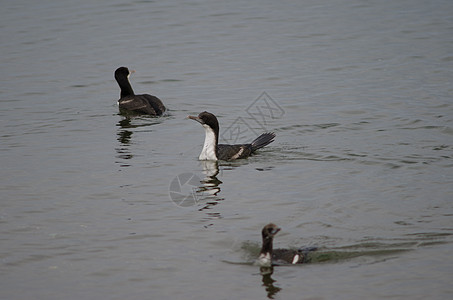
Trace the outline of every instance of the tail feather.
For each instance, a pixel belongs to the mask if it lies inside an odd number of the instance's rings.
[[[252,152],[253,152],[273,142],[275,137],[275,134],[272,132],[267,132],[269,133],[264,133],[262,134],[253,141],[251,142]]]

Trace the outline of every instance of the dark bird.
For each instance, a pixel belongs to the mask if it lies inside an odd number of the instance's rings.
[[[316,249],[315,247],[311,247],[298,249],[273,249],[273,238],[281,229],[274,224],[270,223],[263,227],[262,232],[262,246],[257,263],[259,265],[265,267],[269,267],[273,265],[286,264],[299,264],[308,262],[308,252],[315,251]]]
[[[275,135],[274,133],[264,133],[249,144],[237,144],[233,145],[223,144],[218,144],[219,134],[219,124],[216,116],[211,113],[205,111],[196,116],[189,116],[187,117],[198,122],[205,128],[205,139],[203,148],[199,158],[201,160],[215,160],[213,161],[222,160],[233,160],[242,158],[246,158],[259,149],[269,144],[274,141]]]
[[[121,90],[120,94],[120,98],[118,101],[120,112],[141,114],[145,114],[153,116],[159,116],[163,114],[166,110],[166,109],[161,100],[155,96],[147,94],[135,95],[130,83],[129,78],[130,74],[134,73],[136,71],[129,71],[129,69],[125,67],[120,67],[115,71],[114,76]]]

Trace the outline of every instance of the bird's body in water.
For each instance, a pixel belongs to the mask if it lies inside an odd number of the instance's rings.
[[[205,111],[196,116],[189,116],[187,117],[198,122],[205,128],[205,139],[201,154],[199,156],[199,160],[233,160],[242,158],[246,158],[259,149],[269,144],[274,141],[275,135],[274,133],[264,133],[249,144],[236,144],[232,145],[224,144],[218,144],[219,134],[219,124],[217,118],[211,113]]]
[[[120,94],[120,98],[118,101],[120,112],[128,113],[143,114],[154,116],[161,116],[166,110],[166,109],[161,100],[155,96],[147,94],[135,95],[129,80],[129,76],[134,72],[129,71],[129,69],[125,67],[119,67],[115,72],[114,76],[121,90]]]
[[[271,267],[272,265],[287,264],[298,264],[305,263],[309,261],[308,257],[308,253],[316,250],[316,247],[312,247],[299,249],[273,249],[273,238],[281,229],[274,224],[270,223],[263,227],[262,232],[262,247],[258,258],[256,262],[259,265],[263,267]]]

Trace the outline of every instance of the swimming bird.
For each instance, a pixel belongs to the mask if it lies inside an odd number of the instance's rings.
[[[315,251],[317,247],[312,247],[297,249],[273,249],[273,238],[281,229],[274,224],[270,223],[263,227],[262,232],[262,247],[260,252],[259,257],[256,263],[261,266],[265,267],[269,267],[276,264],[299,264],[308,262],[308,252]]]
[[[232,145],[224,144],[218,144],[219,134],[219,124],[215,115],[206,111],[205,111],[196,116],[189,116],[187,117],[198,122],[205,128],[205,139],[201,154],[199,156],[199,160],[233,160],[248,157],[257,150],[269,144],[274,141],[275,134],[271,132],[262,134],[249,144],[236,144]]]
[[[135,95],[130,83],[129,78],[130,75],[136,71],[129,71],[129,69],[125,67],[120,67],[115,71],[114,76],[121,90],[120,95],[120,99],[118,100],[119,108],[121,112],[131,112],[139,114],[145,114],[153,116],[159,116],[163,114],[166,109],[161,100],[155,96],[147,94]]]

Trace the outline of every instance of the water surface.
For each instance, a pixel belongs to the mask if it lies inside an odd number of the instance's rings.
[[[0,93],[1,162],[0,257],[0,294],[2,299],[363,299],[446,299],[452,294],[453,209],[453,101],[453,4],[449,1],[299,1],[189,1],[96,1],[22,1],[3,4],[0,22],[2,77]],[[275,131],[276,141],[248,160],[210,164],[197,161],[204,137],[202,126],[185,117],[206,110],[218,115],[223,142],[247,141],[264,131]],[[318,246],[320,252],[311,264],[277,268],[265,275],[252,263],[260,243],[260,228],[270,221],[283,228],[276,239],[276,247]],[[168,116],[160,118],[139,117],[130,119],[118,115],[119,88],[113,78],[114,69],[123,65],[136,70],[131,79],[135,92],[157,94],[169,108]]]

